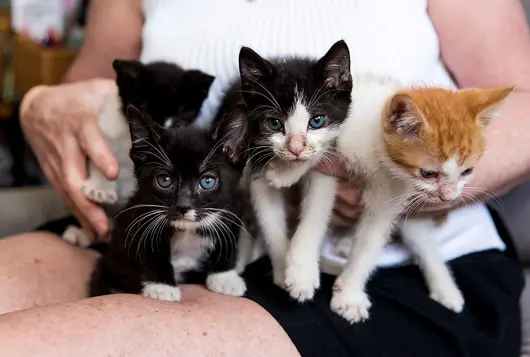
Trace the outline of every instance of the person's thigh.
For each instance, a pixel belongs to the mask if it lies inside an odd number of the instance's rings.
[[[362,323],[350,324],[332,312],[329,306],[335,277],[322,274],[320,290],[316,293],[313,302],[298,305],[282,290],[274,286],[270,273],[270,265],[264,260],[252,264],[245,274],[248,284],[247,296],[262,306],[273,315],[288,334],[303,357],[331,355],[335,357],[362,356],[382,356],[404,357],[445,356],[518,357],[521,341],[519,300],[523,284],[522,271],[517,262],[497,250],[471,254],[454,260],[450,264],[458,284],[466,299],[466,306],[460,315],[447,309],[430,298],[423,278],[417,266],[409,266],[378,270],[368,283],[367,290],[372,302],[369,319]]]
[[[93,251],[75,247],[63,241],[58,236],[48,233],[38,232],[19,235],[0,240],[0,314],[12,311],[81,299],[88,295],[88,282],[97,254]]]
[[[0,316],[0,343],[3,355],[15,357],[22,356],[60,357],[107,356],[155,357],[174,356],[231,356],[235,357],[284,356],[300,356],[287,335],[273,318],[258,305],[250,300],[219,295],[195,286],[182,286],[183,301],[179,303],[161,301],[134,295],[113,295],[87,299],[75,302],[15,312]]]

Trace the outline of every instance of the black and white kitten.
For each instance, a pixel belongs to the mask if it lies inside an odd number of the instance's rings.
[[[97,203],[104,204],[110,218],[121,209],[136,188],[132,163],[129,157],[129,150],[131,146],[128,123],[124,116],[124,110],[129,104],[143,109],[161,125],[165,127],[179,127],[192,124],[198,115],[202,104],[206,97],[214,77],[197,70],[185,70],[174,64],[159,62],[144,64],[138,61],[128,60],[115,60],[113,63],[119,95],[108,98],[99,116],[99,126],[119,164],[120,169],[118,178],[114,181],[109,181],[92,162],[88,162],[88,177],[83,186],[83,192],[88,198]],[[79,227],[69,226],[63,234],[63,238],[72,243],[84,246],[90,244],[91,240]]]
[[[339,41],[319,60],[292,58],[270,61],[266,60],[249,48],[242,48],[239,57],[242,97],[248,113],[249,147],[249,165],[251,173],[250,196],[273,267],[274,283],[287,289],[292,297],[300,301],[311,300],[320,283],[319,261],[321,248],[327,230],[336,192],[336,179],[311,169],[328,154],[333,154],[333,148],[341,126],[349,111],[353,83],[350,68],[349,49],[344,41]],[[302,202],[300,219],[290,242],[284,208],[284,198],[281,188],[292,186],[301,180],[302,186]],[[240,109],[240,105],[233,107],[237,114]],[[236,118],[245,117],[236,114]]]
[[[214,77],[199,70],[185,70],[175,64],[164,62],[154,62],[147,64],[132,60],[114,60],[113,66],[117,75],[116,80],[124,109],[130,104],[145,111],[155,120],[166,128],[187,126],[193,123],[198,115],[203,102],[206,98]]]
[[[138,190],[130,199],[125,209],[115,217],[110,246],[98,263],[92,277],[91,295],[101,295],[115,292],[136,293],[162,300],[177,301],[181,298],[178,284],[186,281],[186,273],[193,271],[202,271],[207,274],[206,285],[210,290],[227,295],[242,296],[246,289],[245,283],[235,270],[238,237],[240,228],[241,198],[239,183],[241,176],[241,168],[230,161],[222,149],[222,142],[215,142],[208,130],[188,127],[184,128],[165,129],[145,114],[129,106],[128,113],[132,142],[130,156],[134,164],[134,175],[138,182]]]

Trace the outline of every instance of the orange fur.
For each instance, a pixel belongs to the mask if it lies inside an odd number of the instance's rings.
[[[485,148],[484,129],[498,105],[508,96],[513,88],[448,90],[439,88],[422,88],[401,91],[397,93],[388,100],[383,113],[384,139],[390,158],[414,176],[418,176],[420,168],[436,167],[441,165],[449,159],[455,157],[459,160],[458,165],[472,167],[483,153]]]

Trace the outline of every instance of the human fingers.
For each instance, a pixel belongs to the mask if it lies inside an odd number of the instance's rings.
[[[80,224],[85,231],[89,236],[93,238],[95,233],[93,228],[91,224],[81,212],[77,209],[75,205],[68,195],[64,187],[64,183],[58,177],[62,176],[62,172],[59,168],[59,166],[52,163],[46,163],[48,164],[41,165],[41,167],[50,184],[51,184],[57,193],[62,197],[66,204],[71,210],[73,215],[79,220]]]
[[[87,155],[90,161],[110,180],[116,179],[119,170],[118,163],[102,134],[96,121],[91,120],[87,120],[81,127],[78,137],[81,148]]]
[[[338,210],[334,209],[332,213],[331,221],[330,222],[331,226],[338,229],[351,228],[355,225],[356,221],[356,220],[351,218],[344,215]]]
[[[101,236],[105,235],[109,228],[108,218],[102,208],[89,200],[82,191],[83,184],[86,178],[86,159],[82,152],[80,147],[74,137],[66,137],[64,145],[65,151],[62,155],[62,174],[64,178],[63,186],[69,198],[72,202],[73,206],[80,216],[79,219],[86,222]]]

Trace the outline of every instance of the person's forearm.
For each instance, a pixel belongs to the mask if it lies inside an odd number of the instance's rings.
[[[513,92],[502,107],[498,116],[493,118],[486,130],[486,151],[477,164],[474,176],[464,190],[467,203],[477,200],[483,201],[496,196],[500,196],[530,177],[530,93],[524,92]],[[427,211],[441,211],[451,208],[463,202],[451,202],[426,208]]]
[[[77,57],[64,77],[62,82],[67,83],[96,78],[114,78],[114,72],[112,66],[112,61],[117,58],[126,59],[138,59],[141,48],[141,34],[143,23],[141,0],[91,0],[85,31],[83,45]]]

